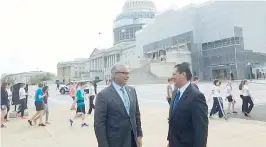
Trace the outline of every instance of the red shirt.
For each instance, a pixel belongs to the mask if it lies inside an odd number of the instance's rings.
[[[46,96],[44,96],[44,104],[47,104],[48,102],[48,95],[49,97],[48,92],[44,92],[46,93]]]

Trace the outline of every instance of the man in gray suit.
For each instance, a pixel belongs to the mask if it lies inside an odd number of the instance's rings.
[[[95,107],[94,124],[95,132],[98,143],[98,147],[142,147],[142,133],[140,113],[136,91],[133,87],[127,86],[126,87],[126,83],[129,78],[129,73],[127,68],[123,65],[116,65],[111,69],[112,79],[112,83],[107,87],[98,93],[96,100]]]

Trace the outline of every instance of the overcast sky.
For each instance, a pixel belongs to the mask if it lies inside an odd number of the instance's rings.
[[[104,48],[111,47],[113,39],[112,32],[113,21],[118,14],[122,11],[122,7],[126,0],[2,0],[0,3],[0,47],[1,51],[0,64],[0,73],[13,73],[22,72],[39,69],[51,72],[56,73],[56,66],[58,62],[63,61],[72,60],[75,58],[88,58],[93,49],[97,47]],[[154,0],[157,10],[161,12],[172,7],[182,7],[190,3],[201,3],[208,0]],[[98,36],[98,32],[102,32],[102,35]]]

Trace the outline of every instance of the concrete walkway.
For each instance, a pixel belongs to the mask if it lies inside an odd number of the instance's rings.
[[[27,120],[15,119],[10,119],[7,125],[9,127],[1,130],[1,147],[72,147],[76,146],[97,147],[96,139],[94,134],[93,123],[93,116],[87,116],[86,121],[91,126],[84,128],[80,128],[81,120],[77,119],[74,123],[73,127],[70,127],[67,120],[74,115],[74,111],[67,110],[66,108],[57,108],[55,109],[50,109],[50,119],[52,124],[45,127],[29,126]],[[266,123],[262,122],[237,119],[231,119],[227,121],[218,118],[210,121],[208,143],[208,147],[259,147],[266,147]],[[167,143],[166,136],[167,138],[168,125],[167,120],[168,108],[158,108],[145,106],[141,106],[142,124],[144,134],[143,143],[143,147],[166,147]]]

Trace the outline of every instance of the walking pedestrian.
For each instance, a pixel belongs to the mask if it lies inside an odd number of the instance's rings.
[[[47,94],[43,93],[42,86],[43,88],[43,84],[41,83],[39,83],[38,86],[38,88],[35,93],[35,101],[36,113],[31,117],[32,118],[28,120],[28,122],[32,127],[32,120],[34,120],[38,115],[39,117],[39,126],[47,126],[43,123],[44,107],[44,98],[46,95]]]
[[[8,98],[7,109],[7,113],[4,118],[4,121],[7,122],[8,121],[7,117],[8,119],[8,115],[10,108],[10,103],[12,99],[12,93],[10,87],[11,89],[11,84],[7,84],[7,88],[6,89],[8,94]]]
[[[227,85],[226,86],[226,98],[228,101],[228,114],[232,114],[230,113],[236,114],[237,112],[235,110],[235,106],[236,102],[232,94],[232,88],[231,81],[228,81]],[[232,113],[231,110],[231,106],[232,108]]]
[[[94,109],[95,109],[94,102],[95,95],[94,86],[91,84],[89,84],[89,109],[88,114],[91,114],[93,108]]]
[[[1,128],[6,128],[6,126],[4,124],[4,117],[5,117],[7,113],[8,97],[8,93],[6,89],[7,88],[7,84],[6,83],[2,83],[1,86],[1,123],[0,121],[1,125]]]
[[[193,79],[193,83],[192,84],[195,88],[199,90],[198,84],[200,79],[198,78],[200,77],[195,76]]]
[[[23,83],[21,83],[19,91],[19,98],[20,108],[18,112],[17,113],[17,118],[21,112],[21,119],[26,119],[28,118],[24,117],[24,113],[26,106],[26,98],[27,92],[26,94],[25,87],[26,85]]]
[[[250,95],[250,91],[248,87],[248,80],[244,80],[242,84],[242,86],[240,90],[244,91],[243,92],[243,99],[244,111],[244,115],[248,117],[250,117],[250,112],[251,112],[254,105],[251,94]]]
[[[85,95],[84,88],[86,88],[86,86],[87,86],[85,82],[81,82],[79,83],[78,84],[78,88],[77,90],[75,102],[77,103],[77,108],[76,113],[73,118],[74,119],[69,119],[69,122],[71,126],[73,125],[74,121],[79,115],[81,112],[82,116],[82,122],[81,127],[89,126],[85,123],[85,116],[86,112],[85,109],[85,105],[84,101],[85,99]]]
[[[221,83],[220,81],[216,79],[215,81],[214,79],[213,85],[214,83],[213,89],[211,95],[213,99],[213,104],[210,114],[210,118],[212,118],[212,116],[218,112],[219,112],[219,118],[222,118],[223,116],[223,112],[222,114],[223,108],[222,102],[221,105],[222,105],[221,108],[219,103],[222,101],[220,101],[221,99],[221,94],[220,87]]]
[[[45,120],[45,124],[52,124],[48,121],[49,119],[49,113],[48,100],[49,94],[48,90],[49,92],[49,87],[48,86],[44,86],[42,89],[44,94],[46,95],[43,97],[44,101],[44,110]],[[34,120],[34,124],[36,124],[36,121],[42,116],[40,115],[38,116],[35,118],[34,118],[33,122]]]
[[[76,105],[75,101],[76,95],[76,91],[77,87],[74,82],[72,83],[71,84],[71,85],[69,93],[73,101],[73,102],[71,106],[70,110],[76,110],[75,104]]]
[[[59,82],[56,83],[57,87],[56,85],[56,90],[59,90]]]
[[[242,88],[244,80],[242,80],[239,86],[240,97],[242,100],[242,105],[241,110],[244,114],[244,99],[243,92]]]

